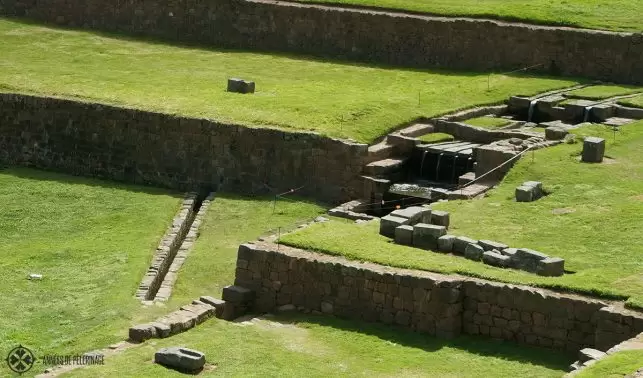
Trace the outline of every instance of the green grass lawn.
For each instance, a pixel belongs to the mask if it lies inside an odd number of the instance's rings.
[[[638,0],[568,0],[563,2],[552,0],[436,0],[427,1],[418,0],[299,0],[303,2],[313,2],[378,7],[411,11],[447,16],[461,16],[522,21],[530,23],[574,26],[586,28],[622,31],[643,31],[643,20],[640,16],[643,12],[643,3]]]
[[[11,348],[21,344],[31,348],[36,355],[81,352],[122,339],[123,330],[129,327],[133,315],[142,305],[133,297],[137,287],[150,262],[153,252],[179,206],[182,196],[165,191],[80,178],[26,169],[7,169],[0,171],[0,288],[0,350],[4,357]],[[28,280],[28,274],[43,274],[42,280]]]
[[[574,130],[577,134],[603,136],[607,141],[606,153],[611,159],[601,165],[580,163],[578,157],[582,148],[582,143],[562,145],[534,152],[534,159],[529,155],[520,160],[497,189],[492,190],[485,199],[434,204],[434,208],[451,211],[451,233],[475,238],[496,240],[513,246],[531,248],[553,256],[560,256],[566,260],[566,269],[576,273],[554,278],[547,278],[515,270],[495,268],[456,256],[445,255],[393,244],[386,238],[378,235],[378,223],[356,224],[334,221],[314,226],[282,237],[283,242],[291,245],[389,265],[447,273],[458,273],[497,280],[604,295],[616,295],[629,298],[628,305],[643,308],[643,233],[639,232],[643,227],[643,153],[640,146],[643,142],[643,120],[622,128],[614,143],[610,131],[602,126],[588,126]],[[530,180],[541,181],[551,194],[533,203],[517,203],[514,199],[514,190],[521,183]]]
[[[328,62],[284,55],[177,47],[169,45],[108,37],[87,32],[58,29],[0,19],[0,91],[33,93],[80,99],[257,126],[316,131],[324,134],[370,142],[402,124],[424,116],[428,117],[479,104],[501,102],[517,92],[531,94],[574,85],[575,81],[540,77],[494,75],[491,81],[491,90],[487,91],[487,74],[479,73],[396,69],[347,63]],[[257,92],[251,96],[226,92],[226,81],[230,76],[256,81]]]
[[[492,117],[479,117],[475,118],[469,119],[463,122],[473,126],[484,128],[497,128],[507,126],[511,121],[502,118]]]
[[[632,374],[642,367],[643,369],[643,350],[627,350],[606,357],[600,360],[591,366],[582,370],[576,377],[579,378],[621,378]]]
[[[639,108],[643,108],[643,94],[638,96],[618,101],[618,103],[624,106],[634,107]]]
[[[435,133],[431,133],[418,137],[418,139],[425,143],[437,143],[451,141],[455,139],[452,135],[444,133],[434,132]]]
[[[206,354],[208,362],[217,365],[216,369],[206,371],[200,374],[237,377],[256,376],[266,377],[325,376],[450,376],[455,377],[487,375],[512,377],[519,376],[558,377],[574,357],[542,349],[521,347],[481,338],[462,337],[452,341],[446,341],[391,327],[346,321],[324,316],[288,314],[253,324],[240,324],[213,319],[185,333],[162,340],[151,340],[106,360],[106,365],[77,370],[65,376],[93,377],[110,376],[151,376],[160,377],[179,376],[175,373],[152,363],[154,351],[166,346],[182,345],[200,350]],[[209,210],[194,248],[181,271],[167,312],[202,295],[219,296],[223,287],[233,282],[238,244],[275,232],[293,230],[297,224],[311,219],[324,211],[322,207],[296,199],[279,201],[273,215],[273,204],[270,199],[241,197],[228,194],[219,194]]]
[[[565,93],[565,97],[571,98],[593,100],[599,100],[606,99],[611,97],[632,94],[643,91],[641,87],[617,85],[597,85],[578,89]]]

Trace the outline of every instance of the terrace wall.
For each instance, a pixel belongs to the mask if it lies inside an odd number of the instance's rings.
[[[443,18],[391,12],[261,0],[140,0],[118,1],[90,0],[0,0],[0,15],[23,17],[63,25],[150,36],[165,39],[224,47],[294,52],[413,67],[441,67],[470,70],[512,70],[540,64],[542,71],[571,76],[580,76],[608,81],[643,84],[643,34],[618,33],[558,27],[539,26],[484,20]]]
[[[324,255],[267,243],[241,244],[238,254],[235,284],[254,290],[256,294],[254,310],[260,312],[272,311],[279,306],[289,304],[342,317],[402,326],[431,335],[451,337],[461,333],[487,336],[520,343],[576,352],[583,347],[594,347],[604,350],[643,331],[643,314],[613,307],[600,301],[528,287],[491,282],[458,276],[447,276],[419,271],[399,269],[366,263],[359,263],[339,257]]]
[[[210,120],[187,118],[132,109],[59,99],[0,93],[0,164],[26,166],[59,171],[72,174],[180,189],[218,188],[243,193],[282,192],[304,186],[298,193],[331,202],[345,201],[359,196],[361,185],[359,178],[368,145],[341,141],[309,133],[297,133],[268,129],[258,129],[218,123]]]

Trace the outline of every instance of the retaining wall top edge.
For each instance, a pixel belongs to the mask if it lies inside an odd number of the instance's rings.
[[[309,3],[305,3],[294,1],[270,0],[233,0],[244,3],[252,3],[279,6],[315,9],[340,12],[351,12],[367,14],[387,16],[397,18],[413,18],[423,20],[436,22],[451,23],[459,22],[466,23],[489,23],[494,24],[499,27],[504,27],[552,31],[561,31],[583,33],[600,34],[612,36],[618,36],[629,37],[641,33],[629,32],[622,32],[566,26],[544,25],[498,20],[487,18],[480,18],[461,16],[448,17],[431,14],[423,14],[419,12],[406,12],[402,9],[396,10],[388,8],[377,9],[366,7],[354,6],[340,6],[331,4]]]

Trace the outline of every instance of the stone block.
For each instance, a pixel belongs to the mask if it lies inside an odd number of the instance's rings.
[[[180,347],[171,347],[167,348],[164,348],[156,352],[155,355],[154,362],[177,370],[183,372],[196,372],[201,370],[205,364],[205,355],[198,351],[191,349]]]
[[[456,237],[453,243],[453,251],[456,253],[460,254],[464,254],[467,246],[470,244],[476,244],[479,242],[478,241],[467,237],[461,236],[457,237]]]
[[[581,350],[580,350],[578,354],[578,361],[582,363],[583,363],[590,360],[598,360],[606,356],[606,353],[595,349],[589,348],[585,348]]]
[[[201,302],[208,304],[214,307],[215,307],[215,316],[220,319],[223,312],[223,311],[225,303],[223,300],[211,297],[212,296],[201,296],[200,299]]]
[[[156,328],[151,324],[142,324],[134,326],[129,329],[129,339],[134,342],[142,342],[149,339],[156,337]]]
[[[235,78],[229,78],[227,84],[227,91],[230,92],[246,94],[255,92],[255,83],[251,81],[246,81],[241,79]]]
[[[437,240],[442,236],[446,235],[446,228],[443,226],[427,224],[420,223],[414,226],[413,235],[413,245],[419,248],[435,250],[437,249]]]
[[[400,226],[404,225],[408,225],[410,223],[409,219],[395,216],[391,215],[386,216],[381,218],[380,223],[380,235],[382,235],[391,238],[395,238],[395,229]]]
[[[458,185],[465,185],[475,180],[475,172],[468,172],[463,175],[461,175],[458,179]]]
[[[165,338],[170,336],[171,332],[171,327],[167,324],[159,322],[154,322],[150,324],[156,329],[156,337],[161,338]]]
[[[466,247],[465,252],[464,254],[465,258],[476,261],[480,261],[483,255],[484,251],[484,250],[480,245],[476,244],[468,244]]]
[[[498,267],[502,267],[505,268],[510,266],[510,257],[503,255],[499,251],[493,250],[495,251],[485,251],[482,256],[482,261],[486,264]]]
[[[516,251],[516,253],[514,257],[515,267],[519,269],[534,273],[537,272],[538,262],[547,258],[548,256],[539,252],[529,249],[521,248]]]
[[[601,138],[593,137],[587,137],[584,141],[582,155],[582,162],[599,163],[603,161],[605,149],[605,139]]]
[[[437,241],[437,247],[438,251],[443,252],[449,253],[453,251],[453,247],[456,237],[452,235],[445,235],[440,237],[439,237]]]
[[[409,225],[402,225],[404,226],[399,226],[395,228],[395,243],[403,245],[412,246],[413,244],[413,239],[414,227]]]
[[[227,286],[223,288],[223,292],[222,296],[224,301],[238,304],[244,304],[250,302],[254,297],[254,292],[246,288],[239,286],[234,285],[232,286]]]
[[[569,133],[565,128],[558,126],[550,126],[545,129],[545,138],[548,140],[560,140],[564,139],[567,134]]]
[[[522,184],[521,186],[517,187],[515,193],[516,201],[521,202],[531,202],[536,200],[543,196],[542,182],[530,181]]]
[[[444,211],[433,210],[431,213],[431,224],[443,226],[448,229],[450,222],[450,217],[448,212]]]
[[[562,276],[564,273],[564,259],[556,257],[548,257],[537,262],[536,270],[538,275],[545,276]]]
[[[415,206],[402,209],[396,210],[390,213],[391,216],[408,219],[409,220],[408,224],[413,225],[422,221],[426,213],[431,213],[431,210],[429,208],[417,206]]]
[[[487,240],[481,240],[477,243],[486,251],[496,250],[500,251],[506,249],[508,246],[504,244],[498,242]]]

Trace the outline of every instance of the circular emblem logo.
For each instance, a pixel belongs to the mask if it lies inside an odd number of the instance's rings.
[[[7,364],[10,369],[15,372],[20,374],[24,373],[28,371],[32,368],[34,364],[36,359],[33,354],[29,349],[19,345],[19,346],[11,350],[8,355],[6,359]]]

